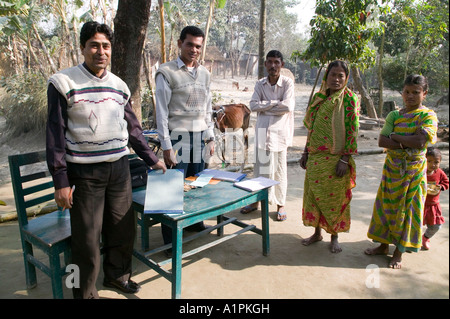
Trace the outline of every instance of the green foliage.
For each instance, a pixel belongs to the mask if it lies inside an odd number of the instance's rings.
[[[234,1],[216,0],[216,8],[214,12],[213,21],[209,31],[208,46],[216,46],[223,53],[229,57],[238,50],[258,54],[260,0],[246,0]],[[278,49],[287,57],[301,45],[302,37],[296,31],[297,15],[289,10],[297,4],[299,0],[271,0],[270,5],[267,5],[267,18],[266,49]],[[182,13],[186,23],[177,23],[174,35],[178,36],[182,28],[188,23],[205,29],[209,8],[210,1],[200,0],[170,0],[171,4],[176,6]],[[154,10],[151,14],[151,18],[149,22],[149,43],[159,45],[159,34],[154,30],[159,30],[159,13]],[[170,38],[169,33],[171,32],[169,24],[166,20],[166,41]]]
[[[448,1],[436,0],[422,1],[398,0],[393,3],[392,11],[382,17],[386,27],[384,49],[385,57],[383,65],[383,76],[387,87],[396,90],[400,90],[405,76],[412,73],[422,74],[428,78],[430,90],[439,93],[448,92],[449,80],[448,67],[449,63],[448,28],[449,14]],[[378,47],[381,42],[381,38],[377,37],[373,40]]]
[[[28,9],[29,8],[27,4],[28,0],[14,0],[4,1],[0,0],[0,16],[8,16],[26,13]]]
[[[217,104],[220,104],[218,103],[223,101],[223,98],[220,92],[216,91],[211,91],[212,95],[212,104],[213,106],[215,105],[219,105]]]
[[[26,73],[23,75],[17,75],[0,78],[0,84],[5,90],[7,94],[2,95],[0,102],[2,106],[2,112],[5,117],[8,131],[15,136],[34,130],[43,130],[45,126],[47,114],[47,98],[46,94],[47,84],[46,80],[42,76],[32,73]]]
[[[312,66],[319,66],[324,65],[333,60],[338,59],[346,60],[360,68],[365,69],[371,66],[375,63],[376,51],[369,46],[369,44],[373,36],[382,32],[383,23],[377,23],[373,17],[380,9],[377,4],[377,1],[368,0],[350,1],[334,1],[318,0],[316,4],[316,13],[310,23],[311,27],[311,37],[308,42],[309,46],[304,52],[294,52],[293,57],[309,61]]]
[[[223,9],[225,7],[227,0],[216,0],[216,4],[215,2],[216,8],[220,9]]]

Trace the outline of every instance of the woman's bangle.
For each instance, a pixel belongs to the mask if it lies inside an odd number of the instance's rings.
[[[339,160],[339,161],[348,165],[349,162],[348,161],[344,161],[341,157]]]

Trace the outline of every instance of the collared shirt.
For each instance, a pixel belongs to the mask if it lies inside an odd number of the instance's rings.
[[[155,96],[156,94],[156,114],[157,130],[162,149],[167,150],[172,148],[172,146],[168,124],[169,110],[168,106],[170,102],[172,94],[172,90],[164,75],[158,74],[155,79],[156,85]],[[213,130],[214,124],[212,121],[212,102],[210,88],[207,88],[206,117],[205,121],[208,125],[208,129],[202,137],[207,140],[214,136]],[[177,64],[179,69],[185,67],[194,77],[197,71],[197,67],[187,67],[179,56],[177,59]]]
[[[69,183],[67,175],[67,165],[65,157],[66,152],[65,147],[66,147],[65,132],[67,125],[67,101],[51,83],[48,88],[48,117],[46,135],[46,141],[47,163],[55,185],[55,189],[69,187]],[[124,118],[127,123],[127,128],[129,136],[129,142],[136,153],[140,157],[151,167],[158,162],[158,158],[149,147],[145,138],[142,134],[142,128],[137,118],[132,109],[130,100],[125,107]],[[107,75],[106,69],[101,78]],[[83,66],[93,74],[87,67],[85,63]]]
[[[295,105],[294,84],[292,80],[288,77],[281,75],[275,85],[270,84],[267,77],[262,79],[257,82],[250,103],[250,108],[253,112],[257,112],[257,120],[255,130],[256,145],[258,148],[277,152],[286,150],[292,144],[294,129],[294,111]]]

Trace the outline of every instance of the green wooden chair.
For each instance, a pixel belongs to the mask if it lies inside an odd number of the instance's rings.
[[[151,218],[150,215],[142,214],[144,213],[139,212],[136,217],[137,219],[137,223],[140,227],[141,235],[141,249],[144,251],[148,251],[150,246],[149,241],[149,228],[153,226],[154,225],[159,223]],[[128,157],[130,165],[130,170],[131,168],[132,162],[138,160],[140,161],[139,157],[135,154],[129,154]],[[141,187],[133,188],[133,192],[139,191],[146,188],[143,186]]]
[[[45,151],[8,156],[17,212],[24,258],[27,288],[31,289],[37,285],[36,272],[36,267],[42,271],[50,277],[54,298],[63,298],[62,278],[66,273],[65,267],[61,267],[60,255],[64,253],[64,261],[66,265],[70,263],[70,245],[71,231],[69,210],[57,211],[38,217],[28,219],[26,209],[54,199],[53,181],[49,178],[50,174],[47,168]],[[48,265],[35,257],[33,253],[33,247],[38,248],[48,255],[49,261]],[[32,173],[27,173],[27,165],[36,164],[40,163],[39,168],[33,169]]]
[[[137,218],[137,225],[139,225],[141,230],[141,249],[144,251],[148,251],[150,246],[149,239],[149,228],[159,223],[150,217],[150,215],[141,213],[138,209]],[[149,146],[156,155],[157,155],[161,148],[161,144],[157,136],[156,131],[152,130],[147,130],[143,132],[143,134],[147,141]],[[129,154],[128,158],[130,162],[130,166],[133,160],[137,160],[140,158],[135,154]],[[146,188],[144,186],[136,188],[133,188],[133,192],[136,192]]]

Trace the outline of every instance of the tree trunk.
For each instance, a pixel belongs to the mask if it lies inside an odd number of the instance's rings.
[[[364,86],[358,69],[357,68],[353,66],[351,69],[355,85],[357,89],[361,95],[362,101],[366,107],[367,109],[368,115],[371,119],[372,118],[378,119],[376,111],[374,105],[373,101]]]
[[[31,44],[30,36],[28,33],[27,38],[27,45],[28,51],[32,58],[32,59],[36,64],[37,65],[40,72],[44,79],[48,79],[49,77],[49,73],[48,75],[45,68],[42,64],[40,60],[35,53]]]
[[[23,66],[22,68],[23,63],[20,62],[20,58],[19,51],[17,47],[17,42],[14,35],[11,35],[12,49],[11,59],[13,63],[14,71],[15,69],[15,74],[19,74],[22,75],[23,73]]]
[[[34,23],[31,24],[35,36],[41,47],[41,48],[45,55],[50,66],[52,73],[56,73],[58,71],[53,61],[52,57],[51,57],[47,48],[45,44],[42,40]]]
[[[90,0],[90,9],[93,21],[96,21],[97,17],[96,16],[96,8],[94,4],[93,0]]]
[[[205,30],[205,37],[202,49],[202,51],[200,60],[200,64],[204,64],[205,60],[206,50],[207,42],[209,34],[209,29],[210,27],[213,14],[215,5],[215,0],[210,0],[209,14]]]
[[[62,20],[61,23],[63,24],[64,28],[65,35],[67,38],[67,42],[69,46],[69,51],[72,61],[73,66],[79,65],[78,64],[78,63],[76,51],[79,48],[75,48],[73,38],[71,33],[65,16],[61,16]]]
[[[264,77],[264,69],[265,49],[265,45],[266,23],[266,13],[267,15],[266,6],[266,0],[261,0],[260,15],[260,20],[259,41],[259,51],[258,56],[259,54],[258,75],[258,79],[260,79]]]
[[[161,63],[166,63],[165,41],[165,36],[164,17],[164,7],[163,0],[158,0],[159,5],[160,19],[160,23],[161,31],[160,29],[161,35]]]
[[[156,122],[156,104],[155,91],[153,81],[152,69],[150,56],[150,52],[145,50],[144,51],[144,57],[143,55],[144,63],[144,67],[146,78],[147,84],[151,92],[152,100],[152,126],[154,126]]]
[[[312,100],[314,93],[316,87],[321,73],[323,68],[323,67],[322,65],[319,69],[317,74],[316,77],[314,85],[310,95],[307,107],[309,107],[310,104]]]
[[[76,35],[74,40],[75,44],[75,53],[78,63],[81,63],[82,59],[81,55],[79,37],[79,31],[77,26],[77,22],[78,23],[76,19],[73,19],[73,24],[72,22],[73,29],[73,33]]]
[[[108,23],[107,18],[107,11],[106,4],[104,0],[100,0],[99,3],[100,6],[102,11],[104,23],[106,24]]]
[[[229,57],[230,55],[231,71],[231,78],[234,78],[235,72],[235,57],[233,48],[233,44],[234,40],[233,35],[234,33],[232,20],[231,19],[229,20],[230,24],[230,35],[229,39],[230,45],[230,51]]]
[[[409,60],[411,45],[409,45],[406,52],[405,65],[404,72],[404,76],[403,80],[405,80],[408,75],[408,68]]]
[[[140,79],[143,47],[146,35],[147,27],[149,21],[151,0],[119,0],[117,13],[114,20],[115,30],[115,38],[113,46],[113,51],[111,59],[112,68],[112,72],[126,82],[131,92],[131,98],[133,102],[133,109],[140,122],[142,118],[140,91]]]
[[[62,38],[66,40],[67,45],[69,49],[69,53],[72,61],[72,66],[78,65],[76,50],[79,48],[74,48],[74,43],[73,38],[68,25],[66,11],[67,13],[67,4],[65,0],[59,0],[57,1],[50,1],[49,4],[55,11],[59,16],[61,20],[62,30]]]
[[[248,53],[246,65],[245,74],[245,79],[247,79],[249,74],[249,70],[250,60],[251,52],[252,52],[255,41],[255,38],[254,38],[249,48]],[[254,66],[254,62],[252,65],[252,67]],[[253,70],[253,68],[251,69]]]
[[[382,35],[381,44],[379,50],[379,58],[378,62],[377,75],[379,86],[379,90],[378,92],[379,96],[378,111],[378,115],[383,118],[383,103],[384,105],[383,96],[383,91],[384,89],[382,72],[383,68],[382,66],[382,62],[384,51],[385,34],[384,31]]]

